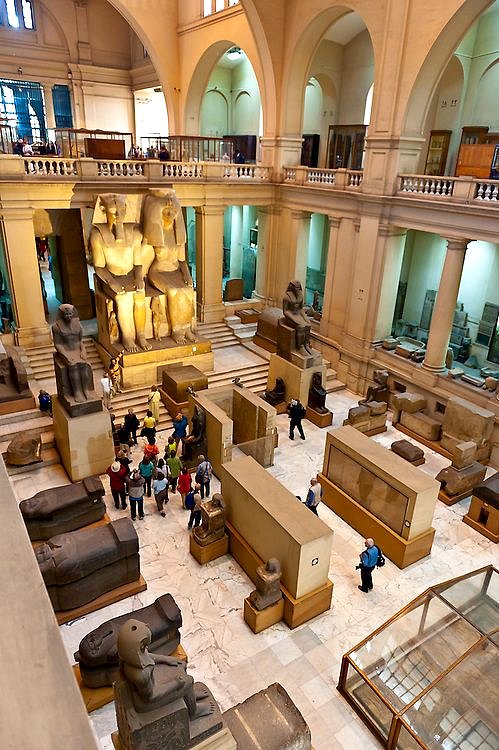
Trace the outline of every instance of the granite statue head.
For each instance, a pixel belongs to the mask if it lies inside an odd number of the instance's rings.
[[[111,193],[99,195],[99,206],[101,210],[105,215],[109,229],[112,229],[113,226],[123,224],[125,218],[127,206],[126,203],[126,197],[123,195]]]
[[[152,637],[149,627],[144,623],[134,619],[129,619],[121,628],[119,632],[117,642],[118,654],[121,662],[138,669],[141,669],[156,664],[148,652],[148,647],[151,643]]]

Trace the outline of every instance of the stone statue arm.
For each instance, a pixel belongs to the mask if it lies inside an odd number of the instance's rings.
[[[93,263],[96,275],[116,293],[123,292],[122,285],[118,278],[113,275],[107,268],[106,262],[106,258],[103,239],[98,229],[93,227],[90,233],[89,241],[92,252]]]
[[[149,656],[153,659],[156,664],[164,664],[168,666],[175,667],[185,667],[185,663],[184,661],[171,656],[160,654],[153,653],[149,652]]]
[[[136,226],[133,231],[133,252],[134,274],[135,285],[136,289],[140,291],[145,288],[143,271],[142,254],[142,235],[139,229]]]
[[[62,359],[66,366],[70,367],[83,361],[86,362],[87,357],[83,342],[82,335],[80,332],[80,340],[78,348],[72,349],[66,345],[65,337],[61,333],[56,325],[53,325],[52,331],[55,349]]]

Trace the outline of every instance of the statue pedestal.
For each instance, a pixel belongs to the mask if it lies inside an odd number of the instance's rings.
[[[120,677],[114,684],[114,694],[119,737],[124,750],[178,750],[190,750],[194,748],[210,750],[228,750],[237,748],[228,729],[224,738],[216,736],[225,730],[221,713],[210,691],[201,683],[196,683],[194,688],[203,689],[208,693],[208,699],[215,705],[212,714],[194,719],[190,719],[185,701],[181,698],[167,704],[146,712],[138,712],[134,706],[130,686]]]
[[[333,420],[333,413],[329,411],[326,413],[322,413],[317,411],[309,406],[306,406],[306,414],[305,418],[311,422],[315,425],[321,428],[327,427],[331,425]]]
[[[264,630],[279,622],[283,619],[284,611],[284,599],[282,598],[276,603],[262,610],[258,610],[252,605],[249,597],[244,598],[244,620],[255,634]]]
[[[191,746],[193,750],[237,750],[237,745],[229,729],[225,728],[219,732],[198,744]],[[126,746],[123,745],[120,739],[118,731],[111,734],[113,746],[115,750],[127,750]],[[163,747],[163,745],[158,745],[158,747]]]
[[[90,476],[103,474],[115,458],[110,417],[107,412],[101,411],[81,416],[71,418],[60,403],[57,396],[52,396],[54,435],[57,448],[63,465],[72,482],[78,481]]]
[[[121,384],[124,389],[132,389],[146,386],[159,382],[164,368],[169,365],[187,363],[194,366],[203,373],[214,369],[214,356],[211,350],[211,342],[204,339],[199,339],[195,342],[178,345],[170,338],[165,338],[160,341],[148,340],[152,347],[150,351],[124,352],[120,368],[121,372]],[[104,346],[99,340],[96,344],[100,357],[105,364],[112,358],[118,356],[122,350],[120,344],[111,344]]]
[[[207,545],[199,545],[192,532],[190,536],[189,549],[190,553],[197,561],[201,566],[228,553],[229,541],[227,534],[226,534],[220,539]]]
[[[188,408],[188,397],[187,388],[190,387],[196,392],[208,388],[208,380],[206,375],[197,368],[192,365],[171,365],[164,368],[161,373],[158,371],[162,378],[162,383],[159,389],[162,400],[172,419],[180,412]]]
[[[268,373],[267,390],[273,389],[277,377],[281,377],[284,381],[286,386],[286,400],[289,402],[292,398],[299,399],[302,404],[307,404],[308,400],[308,394],[312,378],[315,372],[321,372],[323,383],[325,379],[326,368],[321,357],[320,363],[304,369],[276,354],[271,354]]]

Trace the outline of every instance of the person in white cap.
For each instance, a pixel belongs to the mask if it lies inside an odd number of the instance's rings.
[[[127,467],[118,461],[114,461],[107,469],[106,472],[110,479],[110,483],[111,493],[113,497],[116,509],[120,509],[120,499],[121,501],[121,509],[127,509],[126,496],[126,486],[125,482],[128,472]]]

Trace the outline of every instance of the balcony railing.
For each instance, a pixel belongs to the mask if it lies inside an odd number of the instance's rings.
[[[499,181],[478,179],[471,177],[455,177],[406,174],[399,176],[399,184],[397,195],[409,197],[421,197],[433,200],[443,200],[455,202],[476,204],[483,203],[490,205],[499,205]]]
[[[55,157],[22,157],[5,155],[0,157],[0,180],[70,181],[77,182],[123,181],[134,183],[185,181],[196,182],[221,182],[254,183],[271,182],[273,171],[271,167],[252,164],[235,164],[223,162],[161,162],[157,160],[105,160],[85,158],[76,159]]]
[[[329,169],[315,168],[300,166],[284,167],[282,181],[287,184],[304,185],[310,185],[343,190],[360,190],[363,179],[363,170],[337,169]]]

